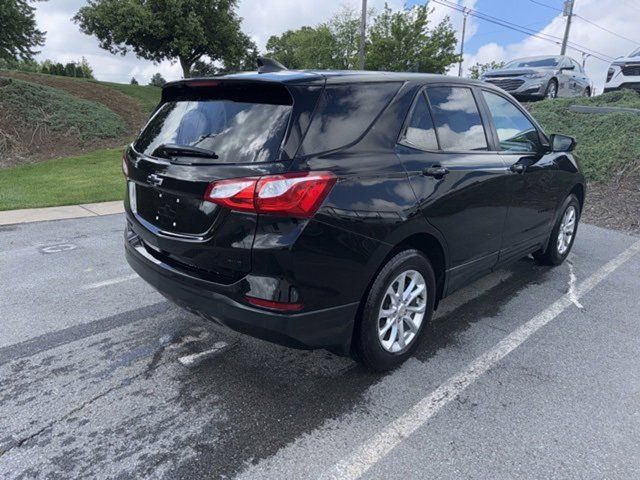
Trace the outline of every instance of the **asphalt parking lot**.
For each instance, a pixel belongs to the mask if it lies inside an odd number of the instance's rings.
[[[570,261],[552,270],[524,259],[483,279],[444,301],[416,357],[386,376],[367,372],[350,360],[319,351],[291,350],[222,330],[168,303],[129,270],[122,253],[122,219],[121,215],[0,227],[0,478],[156,478],[179,479],[214,478],[386,478],[530,478],[623,479],[640,478],[640,248],[637,237],[582,224]]]

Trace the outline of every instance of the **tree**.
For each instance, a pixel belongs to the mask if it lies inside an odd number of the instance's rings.
[[[354,10],[348,7],[344,7],[326,23],[314,27],[304,26],[296,30],[289,30],[280,35],[270,37],[267,43],[267,56],[271,56],[289,68],[296,69],[352,69],[357,67],[360,41],[360,17]]]
[[[492,61],[487,63],[482,64],[480,63],[476,63],[469,68],[469,78],[474,79],[480,79],[484,73],[490,70],[499,69],[505,66],[505,61]]]
[[[288,30],[280,36],[271,36],[266,45],[268,56],[272,56],[288,68],[293,69],[329,69],[336,68],[334,59],[337,49],[334,37],[328,25],[322,24],[317,27],[304,26],[296,30]]]
[[[76,75],[76,64],[73,62],[68,62],[64,67],[64,76],[71,77],[75,77]]]
[[[139,82],[134,78],[136,77],[132,77],[130,83],[132,85],[139,85]]]
[[[134,52],[138,57],[157,62],[167,59],[180,62],[184,77],[188,78],[195,62],[206,56],[212,61],[224,64],[237,62],[247,49],[256,49],[255,45],[240,29],[241,18],[236,14],[237,0],[147,0],[143,1],[121,0],[89,0],[87,6],[81,8],[74,17],[83,32],[97,37],[101,47],[111,52],[124,54],[130,51]]]
[[[35,16],[34,14],[35,8],[29,4],[29,0],[0,0],[0,58],[8,61],[21,59],[24,60],[31,59],[37,52],[34,48],[44,45],[45,33],[47,33],[36,28]]]
[[[394,12],[386,5],[383,12],[375,18],[369,34],[369,43],[366,54],[366,68],[371,70],[407,71],[437,73],[444,74],[450,65],[459,61],[459,55],[455,53],[456,42],[455,34],[448,17],[430,30],[429,26],[429,15],[433,12],[425,6],[415,6],[410,9],[404,9]]]
[[[160,73],[155,73],[152,77],[149,83],[150,86],[162,87],[166,82],[166,81],[162,76]]]
[[[94,79],[93,70],[91,66],[89,64],[87,59],[83,56],[80,61],[78,65],[80,68],[82,72],[82,77],[85,78],[90,79]]]

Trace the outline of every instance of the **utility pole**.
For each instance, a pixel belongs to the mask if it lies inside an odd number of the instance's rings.
[[[463,55],[464,53],[464,45],[465,39],[466,25],[468,13],[466,7],[464,7],[463,10],[463,21],[461,41],[460,52],[460,58],[458,74],[459,77],[462,77]]]
[[[575,0],[565,0],[563,11],[563,15],[567,17],[566,25],[561,49],[561,55],[565,55],[571,24],[573,14],[574,4]]]
[[[359,69],[364,71],[365,67],[365,52],[366,30],[367,4],[367,0],[362,0],[362,7],[360,29],[360,37],[359,60]]]

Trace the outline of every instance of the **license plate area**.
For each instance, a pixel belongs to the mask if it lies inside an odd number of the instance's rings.
[[[159,229],[167,232],[196,235],[201,235],[207,232],[213,223],[217,206],[211,203],[185,195],[181,195],[138,184],[135,187],[135,201],[138,215]]]

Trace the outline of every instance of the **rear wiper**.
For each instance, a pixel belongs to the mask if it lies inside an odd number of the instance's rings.
[[[158,156],[158,154],[164,154],[160,156],[171,156],[169,157],[184,156],[199,157],[204,158],[219,159],[218,155],[213,151],[197,147],[191,146],[172,144],[162,144],[155,149],[152,154],[154,156]]]

